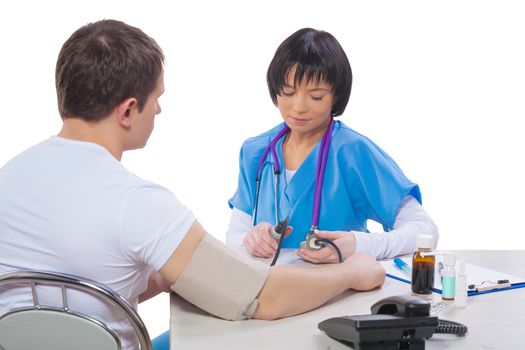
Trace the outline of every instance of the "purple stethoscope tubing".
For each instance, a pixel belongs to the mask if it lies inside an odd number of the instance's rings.
[[[334,121],[332,118],[321,142],[317,159],[316,173],[314,189],[314,201],[312,213],[312,230],[317,228],[319,222],[319,218],[321,195],[329,149],[330,145]],[[252,217],[254,226],[256,224],[257,216],[260,185],[261,178],[260,177],[261,171],[266,163],[265,160],[269,152],[271,152],[274,164],[274,173],[276,178],[275,187],[275,212],[276,222],[279,222],[278,211],[278,180],[281,169],[275,147],[277,143],[290,129],[286,124],[271,141],[264,151],[259,161],[256,173],[256,182],[255,203]]]
[[[314,202],[312,214],[312,229],[318,228],[319,219],[321,196],[322,189],[328,154],[329,148],[330,146],[334,120],[331,118],[329,126],[322,139],[319,151],[317,162],[315,183],[314,190]]]
[[[290,129],[286,124],[279,132],[276,137],[272,140],[263,153],[259,161],[256,173],[256,185],[255,202],[254,209],[252,217],[252,225],[255,226],[257,218],[260,184],[261,179],[260,174],[261,170],[265,164],[265,160],[267,155],[271,150],[274,161],[274,174],[276,179],[275,184],[275,188],[274,190],[277,194],[278,187],[278,183],[280,171],[280,166],[278,160],[277,154],[275,150],[275,146],[279,139],[283,137]],[[279,219],[278,216],[278,197],[276,194],[275,199],[275,209],[276,225]]]

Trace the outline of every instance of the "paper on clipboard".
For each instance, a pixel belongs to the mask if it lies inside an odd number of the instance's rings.
[[[477,286],[481,285],[485,281],[489,281],[492,283],[496,283],[500,280],[508,280],[512,286],[505,288],[493,289],[485,291],[479,292],[472,290],[467,291],[469,296],[489,293],[512,289],[525,287],[525,279],[490,269],[471,264],[465,263],[465,272],[467,276],[467,285],[473,284]],[[385,269],[388,277],[396,279],[406,283],[411,283],[411,277],[396,267],[392,260],[384,260],[380,262]],[[439,277],[438,268],[438,264],[442,259],[438,256],[436,256],[436,262],[434,284],[433,290],[438,293],[442,292],[441,280]],[[400,258],[411,268],[412,266],[412,261],[411,257]]]

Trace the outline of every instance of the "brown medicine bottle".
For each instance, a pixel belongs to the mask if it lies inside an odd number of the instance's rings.
[[[412,293],[415,295],[432,298],[432,289],[434,285],[435,257],[434,255],[425,255],[425,253],[431,253],[433,248],[433,237],[430,235],[417,235],[417,249],[414,253],[412,261],[412,281],[411,285]]]

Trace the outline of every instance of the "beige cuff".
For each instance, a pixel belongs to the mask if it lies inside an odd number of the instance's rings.
[[[269,273],[269,266],[259,261],[254,260],[242,253],[226,246],[207,233],[195,250],[193,255],[185,270],[176,282],[170,288],[185,299],[204,310],[216,316],[230,320],[239,320],[251,317],[257,308],[258,302],[256,298],[263,286]]]

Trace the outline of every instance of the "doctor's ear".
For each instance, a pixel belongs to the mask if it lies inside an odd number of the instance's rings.
[[[131,127],[132,122],[132,118],[136,112],[138,103],[136,98],[128,98],[120,103],[116,108],[116,116],[119,124],[124,127],[127,128]]]

